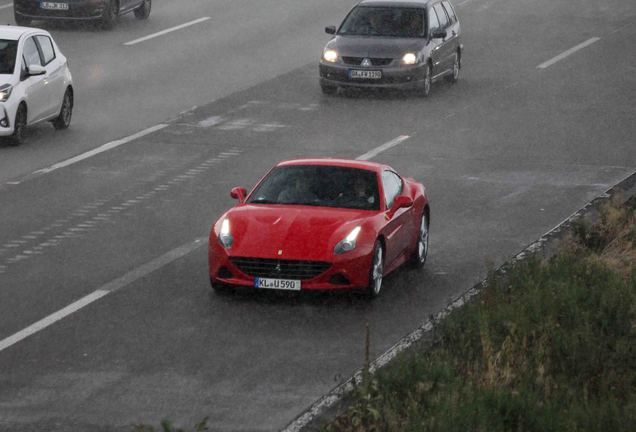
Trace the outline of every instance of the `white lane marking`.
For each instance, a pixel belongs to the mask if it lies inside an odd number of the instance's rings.
[[[394,139],[356,158],[356,160],[368,160],[389,149],[398,145],[411,137],[408,135],[401,135]]]
[[[10,336],[0,341],[0,352],[72,314],[107,295],[120,289],[142,278],[164,266],[190,253],[206,243],[207,237],[200,237],[186,244],[176,248],[142,265],[120,277],[109,282],[93,292],[46,317],[38,321]]]
[[[166,34],[177,30],[197,24],[211,19],[210,17],[204,17],[176,26],[154,33],[147,36],[143,37],[124,43],[124,45],[129,46],[137,44]]]
[[[199,122],[197,126],[205,128],[211,127],[217,125],[223,121],[225,120],[220,116],[213,116]]]
[[[32,173],[34,175],[45,174],[53,171],[73,164],[122,145],[162,129],[166,128],[169,124],[158,124],[124,138],[110,142],[87,152],[50,166],[50,167],[38,170]]]
[[[8,4],[0,5],[0,10],[2,9],[6,9],[14,6],[13,5],[12,3],[10,4]]]
[[[567,57],[572,54],[600,40],[600,37],[593,37],[569,49],[536,67],[540,69],[544,69]]]

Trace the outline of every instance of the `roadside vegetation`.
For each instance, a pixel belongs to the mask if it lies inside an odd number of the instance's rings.
[[[596,224],[577,222],[554,258],[544,261],[535,258],[511,265],[504,276],[491,274],[481,293],[468,304],[454,311],[437,325],[433,345],[406,352],[376,374],[363,373],[363,381],[357,387],[347,410],[324,429],[328,432],[364,431],[636,431],[636,206],[632,199],[632,204],[621,207],[609,205],[602,209]]]

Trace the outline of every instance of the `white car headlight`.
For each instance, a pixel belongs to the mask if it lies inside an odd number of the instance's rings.
[[[323,52],[323,58],[325,61],[333,63],[337,61],[338,55],[336,51],[331,49],[328,49]]]
[[[221,225],[221,229],[218,236],[218,240],[223,247],[228,248],[232,246],[233,242],[233,237],[230,230],[230,223],[228,219],[224,219]]]
[[[13,88],[10,84],[6,84],[0,87],[0,102],[6,102],[10,96]]]
[[[417,55],[413,53],[406,53],[403,57],[402,59],[403,63],[408,65],[412,65],[417,63]]]
[[[341,254],[353,250],[356,246],[356,240],[361,230],[361,226],[357,226],[342,240],[335,245],[334,250],[334,254]]]

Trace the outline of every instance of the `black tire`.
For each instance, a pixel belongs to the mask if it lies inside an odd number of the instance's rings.
[[[118,0],[108,0],[105,8],[104,9],[100,23],[101,28],[105,30],[111,30],[115,25],[119,12],[119,4]]]
[[[229,294],[232,290],[226,285],[221,284],[213,282],[212,278],[211,280],[210,278],[210,284],[215,294],[222,295]]]
[[[21,103],[18,108],[15,119],[14,124],[14,131],[12,135],[8,137],[8,141],[10,145],[15,146],[22,145],[25,141],[25,136],[27,121],[27,109],[24,103]]]
[[[376,298],[380,295],[383,277],[384,261],[384,256],[382,243],[378,240],[376,240],[373,250],[371,263],[369,271],[369,280],[367,288],[367,296],[370,300]]]
[[[144,0],[140,6],[134,10],[134,14],[137,19],[142,20],[148,19],[149,16],[151,11],[152,4],[152,0]]]
[[[420,228],[418,232],[418,236],[417,241],[416,248],[410,258],[410,263],[413,267],[418,268],[423,267],[426,262],[427,257],[429,248],[429,227],[430,221],[426,210],[422,215],[420,221]]]
[[[460,64],[460,58],[459,53],[456,53],[455,56],[453,65],[452,72],[451,74],[446,76],[446,80],[451,83],[453,84],[457,82],[459,78]]]
[[[321,89],[323,94],[328,95],[335,95],[338,89],[336,86],[332,86],[321,84]]]
[[[73,90],[69,87],[65,92],[62,104],[59,115],[52,122],[54,128],[58,130],[67,129],[70,125],[72,116],[73,104]]]
[[[15,21],[18,26],[29,26],[32,24],[32,20],[29,18],[23,16],[14,11],[14,17]]]
[[[422,87],[419,90],[419,95],[423,97],[427,97],[430,95],[432,84],[432,67],[430,63],[427,63],[427,65],[425,71],[425,75],[422,83]]]

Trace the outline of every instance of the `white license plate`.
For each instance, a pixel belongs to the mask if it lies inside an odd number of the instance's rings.
[[[382,71],[378,70],[350,70],[350,78],[353,79],[381,79],[382,77]]]
[[[299,280],[274,279],[270,278],[261,278],[255,277],[254,284],[255,288],[266,289],[290,290],[295,291],[299,291],[301,288],[301,281]]]
[[[69,8],[69,4],[67,3],[53,2],[41,2],[41,7],[42,9],[53,10],[68,10]]]

